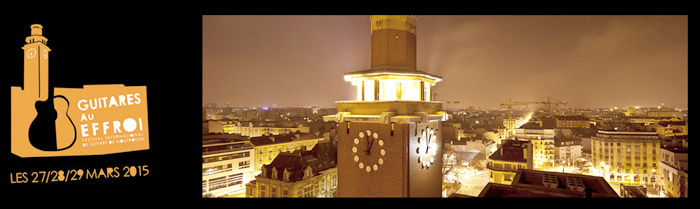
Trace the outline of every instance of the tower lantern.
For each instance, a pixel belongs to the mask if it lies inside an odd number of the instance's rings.
[[[345,73],[343,78],[357,88],[357,99],[350,101],[337,101],[338,111],[336,115],[323,116],[325,121],[336,121],[338,125],[338,171],[339,175],[338,196],[343,197],[440,197],[442,189],[442,144],[440,122],[446,118],[446,114],[442,109],[442,103],[435,101],[430,97],[432,88],[443,77],[416,70],[416,30],[417,18],[409,15],[374,15],[370,17],[371,33],[371,69]]]
[[[431,89],[442,77],[416,70],[416,30],[417,18],[411,15],[374,15],[370,18],[371,30],[371,69],[353,72],[344,74],[344,78],[357,88],[357,101],[431,101]]]
[[[42,34],[42,28],[44,27],[39,24],[34,24],[30,26],[31,28],[31,35],[34,36],[41,36]]]

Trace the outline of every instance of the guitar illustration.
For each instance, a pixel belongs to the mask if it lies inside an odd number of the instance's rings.
[[[31,144],[36,148],[45,151],[59,151],[67,149],[73,146],[76,140],[76,131],[75,126],[68,114],[69,101],[63,95],[56,95],[45,101],[36,101],[35,108],[37,111],[37,115],[29,127],[29,134],[28,136]],[[64,102],[63,108],[57,110],[55,107],[55,101]],[[61,126],[59,130],[72,130],[72,135],[70,131],[67,133],[57,132],[57,125]],[[70,141],[70,144],[66,146],[60,146],[58,141]]]
[[[42,26],[38,24],[31,25],[32,33],[26,40],[27,44],[23,47],[26,53],[25,62],[24,89],[31,94],[35,94],[37,100],[34,105],[37,114],[29,127],[28,136],[31,145],[40,150],[47,151],[59,151],[67,149],[74,145],[77,137],[76,127],[68,115],[69,102],[67,98],[61,95],[53,96],[53,88],[49,85],[48,78],[48,53],[50,50],[46,45],[47,40],[42,34]],[[37,54],[41,51],[41,55]]]

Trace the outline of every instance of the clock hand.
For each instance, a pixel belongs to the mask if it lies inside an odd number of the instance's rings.
[[[367,150],[365,151],[366,155],[370,156],[368,155],[370,155],[370,151],[374,141],[374,139],[373,137],[371,143],[368,138],[367,142],[369,143]]]
[[[369,137],[368,136],[366,143],[366,145],[367,149],[363,152],[367,155],[369,155],[369,150],[370,146],[369,141]]]
[[[430,149],[430,137],[426,137],[426,143],[427,141],[426,146],[426,150],[425,152],[427,155]]]

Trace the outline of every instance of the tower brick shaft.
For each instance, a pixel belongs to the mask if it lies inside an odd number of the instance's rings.
[[[416,25],[417,19],[411,15],[374,15],[370,17],[371,25],[371,68],[386,66],[403,67],[407,67],[416,70]]]

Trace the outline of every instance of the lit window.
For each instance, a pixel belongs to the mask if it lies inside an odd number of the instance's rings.
[[[375,86],[374,88],[375,81],[373,80],[365,80],[364,82],[363,80],[364,86],[364,101],[374,101],[374,96]]]
[[[380,100],[390,101],[393,100],[398,100],[397,90],[397,86],[399,85],[397,80],[381,80],[380,83]]]
[[[401,99],[403,100],[407,100],[420,101],[420,82],[418,81],[412,80],[414,81],[403,81],[401,87]]]

